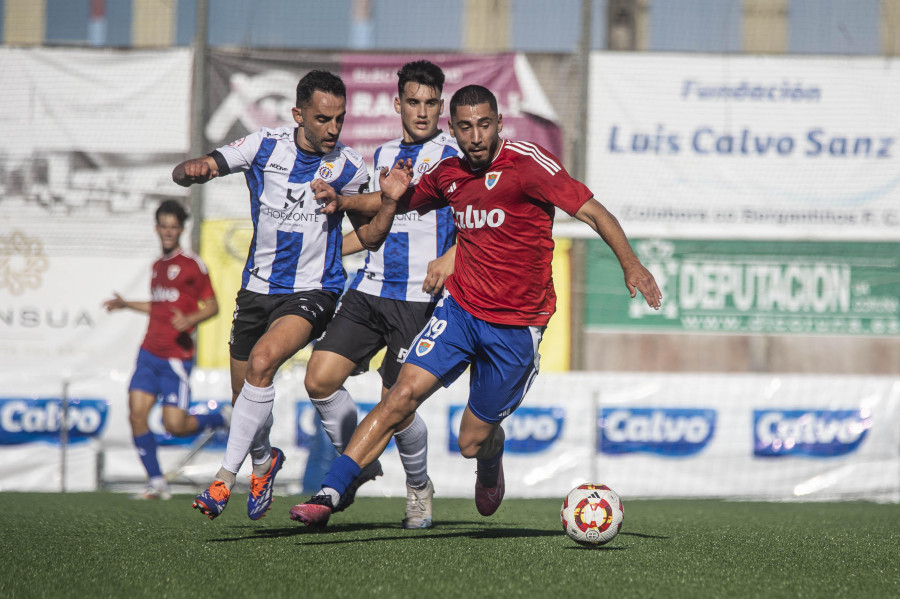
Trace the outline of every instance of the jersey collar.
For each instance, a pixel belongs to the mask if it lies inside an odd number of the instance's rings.
[[[430,141],[431,141],[443,133],[442,129],[437,129],[435,133],[431,136],[425,139],[415,142],[405,142],[401,136],[400,146],[407,147],[421,146]]]
[[[179,246],[171,251],[162,255],[161,260],[169,260],[183,253],[183,247]]]

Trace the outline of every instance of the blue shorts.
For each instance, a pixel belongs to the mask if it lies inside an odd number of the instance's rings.
[[[538,349],[544,327],[493,324],[476,318],[461,308],[448,294],[438,303],[430,320],[412,343],[405,360],[434,374],[446,388],[451,384],[471,365],[468,407],[480,420],[490,423],[498,423],[511,414],[521,402],[538,372],[540,355]]]
[[[189,379],[193,364],[193,360],[181,360],[174,358],[166,359],[158,357],[143,349],[140,349],[135,370],[129,385],[129,390],[137,390],[146,392],[162,398],[163,405],[170,405],[186,411],[190,405],[190,394]]]

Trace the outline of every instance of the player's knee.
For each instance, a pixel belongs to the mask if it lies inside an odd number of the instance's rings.
[[[310,398],[317,399],[324,399],[335,393],[338,389],[340,385],[336,385],[325,376],[323,376],[319,369],[308,369],[305,376],[304,383],[307,392]]]
[[[129,411],[129,420],[132,430],[141,430],[147,427],[148,414],[142,411],[140,412],[133,410]]]
[[[467,459],[471,459],[479,457],[480,449],[481,451],[482,444],[473,442],[472,440],[461,437],[458,440],[458,445],[460,453]]]
[[[171,435],[180,437],[185,436],[191,433],[188,421],[186,415],[183,417],[164,418],[163,424],[166,431]]]
[[[246,376],[246,380],[255,386],[259,387],[271,385],[276,371],[279,365],[274,356],[265,351],[258,351],[254,350],[248,361]]]
[[[502,429],[495,429],[489,436],[483,437],[476,433],[468,433],[464,430],[460,431],[458,442],[460,453],[467,458],[488,459],[494,456],[502,447],[504,440]]]

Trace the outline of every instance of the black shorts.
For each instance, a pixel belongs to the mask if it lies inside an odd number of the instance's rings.
[[[351,289],[346,292],[335,315],[324,336],[317,341],[313,351],[330,351],[345,357],[358,365],[355,374],[368,370],[370,359],[383,348],[387,347],[386,355],[378,371],[386,388],[393,387],[409,345],[427,323],[435,307],[435,302],[412,302],[383,298]]]
[[[309,340],[317,339],[325,330],[334,315],[338,295],[332,292],[321,290],[313,290],[289,294],[276,294],[266,295],[242,289],[237,293],[236,304],[229,343],[231,358],[242,361],[247,361],[253,347],[275,320],[286,315],[298,315],[310,322],[314,326]]]

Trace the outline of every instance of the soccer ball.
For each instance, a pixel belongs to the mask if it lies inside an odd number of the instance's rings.
[[[570,538],[581,545],[598,546],[606,544],[616,536],[621,528],[624,516],[624,508],[618,495],[605,485],[593,484],[582,484],[569,492],[563,502],[560,514],[563,529]]]

